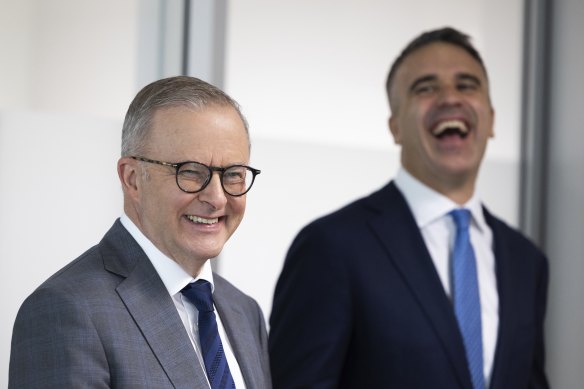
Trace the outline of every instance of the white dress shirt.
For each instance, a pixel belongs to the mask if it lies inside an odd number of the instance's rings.
[[[395,183],[404,196],[413,214],[447,295],[451,298],[451,281],[450,258],[454,245],[456,229],[453,219],[448,213],[453,210],[461,207],[450,199],[425,185],[411,175],[402,167],[398,172],[395,179]],[[476,257],[481,311],[485,384],[489,384],[495,353],[499,321],[499,302],[495,269],[495,260],[493,248],[493,237],[492,232],[485,219],[479,198],[475,195],[462,207],[470,210],[472,217],[470,228],[470,237]]]
[[[198,276],[194,278],[187,273],[179,264],[162,253],[138,228],[125,213],[119,218],[122,224],[142,248],[153,265],[173,300],[176,308],[198,357],[200,365],[206,375],[198,333],[198,309],[180,292],[186,285],[199,279],[203,279],[211,283],[212,289],[214,291],[213,273],[209,261],[205,262]],[[240,389],[246,388],[242,374],[217,310],[215,309],[218,329],[230,371],[236,387]]]

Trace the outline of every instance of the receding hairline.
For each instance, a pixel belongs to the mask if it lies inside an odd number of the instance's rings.
[[[144,146],[144,141],[151,131],[152,119],[159,110],[176,107],[183,107],[195,110],[203,110],[212,106],[221,106],[230,107],[236,112],[243,124],[247,139],[250,145],[249,126],[239,104],[225,92],[219,88],[202,80],[187,76],[176,76],[155,81],[142,88],[133,99],[127,111],[122,130],[122,156],[127,156],[138,151]]]
[[[226,109],[232,111],[237,117],[241,123],[242,128],[249,142],[249,133],[245,119],[239,110],[229,103],[219,101],[215,101],[204,104],[206,105],[198,105],[187,102],[163,105],[157,107],[152,110],[149,119],[145,128],[147,137],[152,129],[152,122],[159,113],[175,109],[185,109],[196,113],[214,109]]]

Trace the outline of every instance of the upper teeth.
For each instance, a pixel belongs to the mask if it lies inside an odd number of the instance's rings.
[[[434,135],[438,135],[442,134],[445,130],[454,128],[459,130],[461,133],[465,134],[469,131],[468,128],[464,122],[460,120],[448,120],[440,123],[433,129],[433,133]]]
[[[207,219],[201,217],[188,215],[187,218],[192,221],[197,223],[210,224],[214,224],[218,222],[218,218]]]

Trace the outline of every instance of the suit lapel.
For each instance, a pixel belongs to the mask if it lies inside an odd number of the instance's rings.
[[[151,263],[138,245],[118,221],[104,240],[108,240],[108,235],[113,232],[113,238],[105,245],[104,254],[105,268],[126,277],[116,288],[117,292],[141,331],[148,344],[172,383],[177,388],[208,388],[204,372],[197,361],[197,357],[172,300],[165,287]]]
[[[238,305],[228,296],[226,296],[221,286],[216,277],[215,281],[216,287],[213,298],[233,351],[242,373],[247,388],[254,388],[261,387],[260,382],[256,382],[256,377],[263,376],[256,370],[262,365],[258,353],[258,347],[252,336],[254,329],[250,328],[249,321]]]
[[[370,197],[370,205],[380,211],[370,222],[371,227],[388,252],[389,257],[415,297],[441,342],[462,387],[469,387],[471,381],[466,362],[464,348],[452,306],[445,292],[422,236],[407,203],[395,185],[391,183],[383,189]]]
[[[511,275],[513,274],[511,255],[508,250],[509,245],[505,243],[505,237],[502,232],[498,221],[484,209],[485,218],[493,233],[494,251],[496,266],[497,290],[499,298],[499,323],[497,341],[494,363],[491,380],[490,388],[505,388],[507,384],[503,381],[504,375],[502,372],[508,364],[508,354],[507,349],[508,345],[513,343],[512,337],[513,319],[513,281],[517,279]]]

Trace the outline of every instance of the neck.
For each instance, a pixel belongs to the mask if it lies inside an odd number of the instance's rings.
[[[471,199],[474,192],[474,188],[469,189],[451,189],[447,188],[443,190],[438,189],[434,188],[436,190],[440,193],[444,195],[457,204],[462,206],[466,203]]]
[[[475,187],[475,176],[470,177],[467,175],[458,177],[446,176],[448,177],[436,176],[429,178],[420,177],[406,169],[408,173],[428,187],[445,196],[454,202],[459,205],[463,205],[471,199],[474,193]]]

